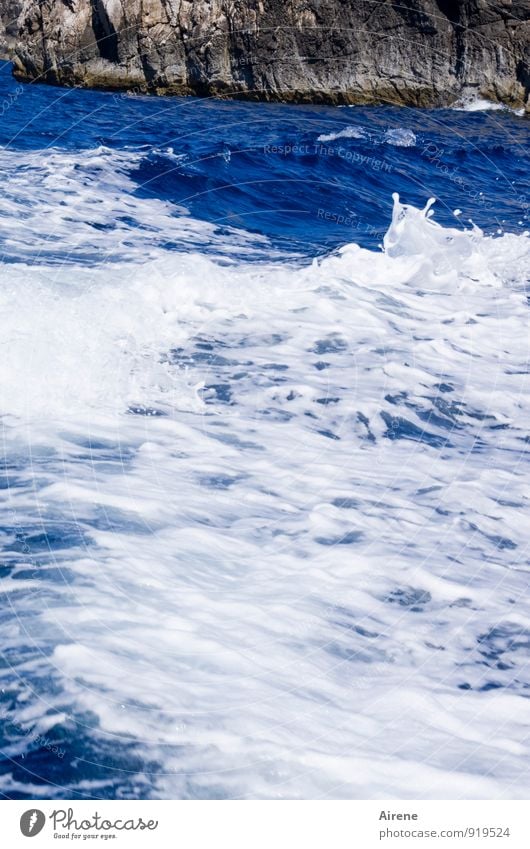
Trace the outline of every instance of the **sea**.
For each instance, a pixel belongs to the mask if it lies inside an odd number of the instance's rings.
[[[0,487],[0,796],[11,799],[527,799],[530,791],[530,521],[530,242],[529,119],[518,112],[471,98],[450,109],[311,106],[148,96],[18,83],[5,61],[0,72],[0,405],[2,444]]]

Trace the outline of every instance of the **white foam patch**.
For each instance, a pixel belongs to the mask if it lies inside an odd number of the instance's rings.
[[[406,128],[393,128],[386,131],[383,137],[383,141],[388,144],[398,147],[411,147],[415,146],[417,141],[415,133],[411,130]]]
[[[221,236],[216,226],[191,218],[186,209],[155,198],[139,197],[138,189],[150,185],[136,182],[133,175],[149,155],[164,155],[172,169],[184,160],[170,148],[145,152],[127,149],[119,151],[102,146],[84,151],[68,152],[53,148],[46,151],[23,152],[0,149],[0,173],[3,189],[0,199],[0,255],[5,260],[26,260],[30,264],[52,262],[56,265],[74,262],[91,265],[125,260],[138,263],[156,259],[165,245],[182,249],[212,247],[219,253],[230,254],[236,246],[238,256],[267,243],[265,238],[232,228],[224,228]]]
[[[337,140],[342,138],[355,139],[366,139],[368,135],[365,129],[359,126],[350,126],[339,131],[320,135],[316,140],[320,142],[328,142]]]
[[[397,197],[383,253],[351,246],[309,265],[215,261],[196,254],[158,254],[154,261],[109,266],[4,270],[0,318],[3,330],[0,399],[9,486],[0,493],[13,525],[6,537],[14,618],[5,625],[5,649],[13,660],[1,673],[27,723],[47,720],[55,711],[77,719],[76,733],[134,744],[147,772],[157,765],[154,794],[162,797],[415,798],[528,798],[526,666],[529,641],[528,562],[528,303],[529,237],[488,238],[479,230],[445,229],[434,222],[430,203],[424,210],[402,205]],[[30,568],[39,572],[38,586],[16,578]],[[51,552],[40,538],[55,533]],[[31,644],[34,660],[16,651]]]
[[[517,114],[523,114],[524,110],[519,110],[511,109],[505,104],[477,97],[472,94],[470,94],[458,100],[451,108],[457,111],[475,112],[476,111],[491,111],[508,110],[514,112]]]

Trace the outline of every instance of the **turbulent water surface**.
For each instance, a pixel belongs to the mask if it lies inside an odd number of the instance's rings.
[[[2,120],[0,131],[0,413],[2,418],[1,721],[0,793],[9,798],[529,798],[528,752],[530,615],[528,598],[530,469],[528,120],[507,110],[299,107],[140,97],[15,84],[6,67],[0,75]]]

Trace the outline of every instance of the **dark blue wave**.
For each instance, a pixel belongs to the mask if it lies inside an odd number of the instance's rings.
[[[455,225],[454,209],[461,209],[460,224],[467,227],[469,218],[488,233],[500,229],[520,232],[529,226],[528,120],[507,110],[485,111],[425,110],[385,107],[339,108],[229,102],[192,98],[158,98],[15,83],[6,65],[0,74],[0,106],[5,114],[0,129],[0,144],[10,150],[39,151],[48,147],[76,151],[104,145],[117,150],[129,149],[146,153],[132,174],[140,196],[156,197],[186,208],[196,218],[265,235],[280,247],[312,254],[328,251],[349,241],[375,248],[389,223],[392,191],[397,191],[404,201],[421,207],[430,196],[437,198],[437,221]],[[411,146],[399,145],[413,139]]]

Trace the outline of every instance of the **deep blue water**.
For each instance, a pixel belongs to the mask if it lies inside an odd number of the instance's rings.
[[[488,233],[503,228],[517,233],[529,225],[528,155],[528,120],[506,110],[473,112],[382,107],[342,108],[260,104],[192,98],[160,98],[19,84],[11,78],[9,64],[5,64],[0,75],[0,109],[4,103],[0,144],[12,151],[58,149],[77,151],[103,146],[116,150],[144,151],[142,162],[131,174],[138,197],[156,197],[184,207],[196,218],[215,223],[219,228],[240,227],[269,237],[278,247],[314,256],[351,241],[370,247],[377,246],[386,230],[392,207],[391,191],[398,192],[407,203],[422,207],[429,197],[437,198],[437,221],[455,225],[454,209],[461,209],[463,223],[471,219]],[[317,139],[353,129],[360,128],[359,138],[341,137],[322,142]],[[415,143],[404,147],[409,133],[414,133]],[[167,150],[183,159],[176,163]]]
[[[530,787],[527,750],[530,538],[527,528],[530,422],[528,337],[529,121],[507,110],[424,110],[383,107],[335,108],[160,98],[17,84],[5,64],[0,74],[0,415],[3,429],[0,593],[0,794],[8,798],[499,798],[526,797]],[[420,212],[433,197],[436,226]]]

